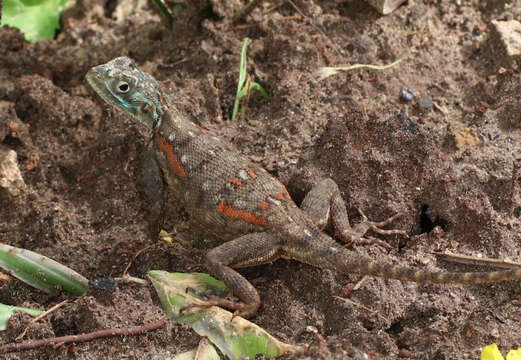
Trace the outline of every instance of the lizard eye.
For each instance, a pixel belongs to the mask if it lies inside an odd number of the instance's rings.
[[[129,91],[130,87],[128,83],[124,81],[120,81],[117,85],[117,88],[120,93],[127,93]]]

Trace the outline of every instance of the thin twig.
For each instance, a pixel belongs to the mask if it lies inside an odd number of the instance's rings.
[[[143,279],[131,276],[130,276],[126,273],[121,277],[116,277],[114,280],[121,284],[137,284],[143,286],[148,286],[149,282]]]
[[[315,71],[313,75],[319,82],[333,75],[335,75],[341,72],[345,72],[350,71],[357,69],[363,68],[367,68],[375,70],[384,70],[393,67],[398,64],[403,60],[399,59],[390,64],[384,65],[362,64],[356,64],[348,66],[334,67],[322,67]]]
[[[389,320],[375,311],[363,305],[346,298],[344,298],[337,296],[332,296],[349,304],[353,305],[366,311],[372,313],[376,315],[382,319],[387,322],[389,322]]]
[[[305,18],[309,20],[311,25],[318,31],[326,38],[331,42],[333,49],[338,53],[336,54],[341,55],[341,53],[340,49],[336,44],[321,28],[316,25],[312,18],[309,17],[300,10],[292,0],[287,0],[296,11]]]
[[[178,65],[191,61],[196,57],[186,57],[179,60],[169,64],[164,64],[162,63],[158,65],[158,70],[169,70],[173,69]]]
[[[518,159],[513,161],[513,166],[511,184],[511,197],[510,195],[511,201],[511,214],[514,215],[515,209],[517,204],[516,203],[517,187],[518,189],[519,179],[521,178],[520,167],[520,163],[521,163]]]
[[[366,275],[362,277],[355,285],[352,290],[355,291],[359,289],[367,279],[369,277]]]
[[[232,18],[232,22],[236,22],[240,20],[249,14],[260,2],[260,0],[252,0],[238,11]]]
[[[263,12],[263,15],[265,15],[269,13],[282,6],[283,4],[284,3],[280,3],[275,5],[274,5],[271,7],[267,9]]]
[[[36,340],[30,340],[19,343],[12,343],[0,346],[0,353],[6,353],[27,350],[49,345],[60,345],[73,342],[76,343],[89,341],[100,338],[121,335],[135,335],[158,329],[166,324],[168,320],[164,319],[147,324],[128,328],[116,329],[107,329],[79,335],[73,335]]]
[[[433,102],[433,106],[436,110],[440,111],[446,118],[448,115],[448,110],[442,106],[437,103],[438,102]]]
[[[17,342],[21,341],[25,335],[29,327],[29,325],[34,323],[38,321],[47,316],[69,302],[69,300],[67,299],[53,306],[47,310],[31,320],[24,330],[16,339]]]
[[[245,30],[251,28],[257,27],[260,25],[257,23],[253,23],[255,24],[241,24],[234,26],[234,29],[237,30]]]
[[[498,268],[511,269],[517,269],[521,268],[521,263],[515,262],[508,260],[499,259],[491,258],[483,258],[472,256],[456,254],[437,252],[432,252],[436,255],[442,257],[447,261],[458,263],[474,265],[485,266],[493,266]]]
[[[150,245],[137,251],[133,258],[127,265],[123,272],[122,276],[125,276],[133,263],[141,253],[148,249],[152,247],[154,245]]]

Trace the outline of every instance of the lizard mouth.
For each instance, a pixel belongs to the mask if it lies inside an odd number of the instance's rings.
[[[104,84],[98,69],[96,68],[91,68],[87,73],[85,77],[89,85],[94,89],[96,93],[103,97],[102,94],[102,89]]]
[[[110,90],[108,88],[103,75],[106,72],[102,65],[93,68],[88,71],[85,77],[88,83],[97,95],[107,103],[113,106],[118,106],[114,102],[114,100]]]

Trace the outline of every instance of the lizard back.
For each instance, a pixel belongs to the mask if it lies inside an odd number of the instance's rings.
[[[155,131],[154,138],[156,149],[156,156],[166,180],[177,199],[183,202],[191,217],[210,231],[222,238],[229,239],[248,233],[268,230],[271,226],[271,222],[276,218],[284,217],[287,207],[296,208],[283,184],[261,167],[251,162],[226,143],[186,119],[170,106],[166,104],[161,126]]]

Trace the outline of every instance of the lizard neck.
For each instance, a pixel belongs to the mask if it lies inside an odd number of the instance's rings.
[[[177,142],[181,141],[185,138],[191,138],[193,135],[197,128],[195,124],[190,121],[186,116],[179,111],[167,96],[163,95],[161,98],[161,103],[158,121],[154,123],[153,129],[155,134],[166,138],[171,144],[176,138]]]

